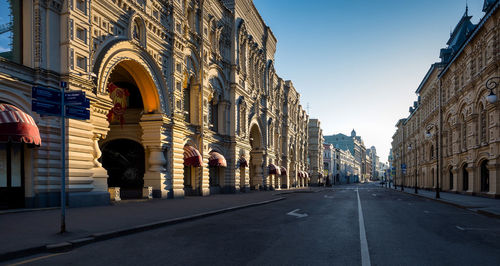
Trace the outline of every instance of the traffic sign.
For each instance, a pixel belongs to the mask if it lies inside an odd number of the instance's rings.
[[[85,92],[83,91],[71,91],[69,92],[65,92],[65,96],[64,94],[65,100],[64,98],[65,104],[71,105],[80,103],[84,101],[85,101],[86,97],[85,96]]]
[[[57,116],[61,116],[61,108],[60,104],[56,103],[41,101],[34,99],[33,98],[32,103],[32,111],[45,115]]]
[[[402,169],[406,169],[406,164],[402,164],[401,167]]]
[[[82,120],[88,120],[90,117],[90,112],[88,109],[77,106],[66,105],[65,108],[65,117],[70,118]]]
[[[38,101],[42,101],[54,103],[60,103],[61,99],[61,92],[58,90],[43,87],[35,86],[33,87],[32,88],[32,98],[34,98],[38,100]]]

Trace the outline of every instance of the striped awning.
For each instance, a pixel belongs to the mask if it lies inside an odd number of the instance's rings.
[[[287,171],[285,167],[280,167],[281,175],[286,176],[287,172]]]
[[[241,157],[238,162],[239,166],[239,168],[244,167],[248,167],[248,163],[246,159],[243,157]]]
[[[199,151],[194,147],[189,145],[185,145],[184,148],[184,164],[185,166],[189,166],[200,167],[202,164],[202,157]]]
[[[267,167],[269,167],[269,174],[272,175],[281,175],[281,172],[279,167],[273,164],[271,164]]]
[[[208,163],[210,167],[227,167],[227,163],[225,158],[224,157],[224,156],[217,152],[213,151],[209,153],[210,157],[209,158],[209,163]]]
[[[304,177],[303,172],[304,171],[298,171],[298,175],[297,173],[298,177]]]
[[[24,143],[31,144],[39,146],[41,145],[41,140],[39,130],[33,118],[18,108],[12,105],[8,104],[0,104],[0,142],[7,142]]]

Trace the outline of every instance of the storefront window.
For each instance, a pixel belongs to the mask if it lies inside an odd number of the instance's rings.
[[[11,146],[11,187],[20,187],[22,186],[21,167],[21,150],[22,146],[20,144],[16,144]]]
[[[21,16],[21,1],[17,0],[0,0],[0,56],[8,60],[16,62],[21,64],[21,53],[22,49],[21,36],[21,25],[22,21]]]

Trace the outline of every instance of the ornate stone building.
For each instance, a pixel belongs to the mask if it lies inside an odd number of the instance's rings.
[[[439,180],[439,188],[447,191],[496,197],[500,197],[500,103],[486,100],[490,91],[486,88],[487,80],[492,93],[499,94],[498,86],[492,86],[492,81],[498,83],[500,79],[499,65],[500,59],[499,35],[500,19],[499,1],[485,0],[483,9],[485,13],[477,25],[473,24],[467,10],[453,31],[447,43],[448,47],[441,50],[441,61],[432,65],[417,90],[418,99],[410,109],[409,117],[399,120],[396,126],[397,130],[393,137],[392,148],[396,170],[396,181],[397,185],[414,186],[429,189],[435,189]],[[402,168],[402,164],[406,165],[406,172]]]
[[[240,191],[304,186],[307,182],[308,116],[300,104],[300,96],[291,82],[279,78],[273,65],[277,39],[264,22],[251,0],[101,0],[22,0],[18,1],[1,1],[3,6],[10,6],[11,20],[6,25],[10,39],[10,51],[0,53],[0,103],[18,108],[35,120],[41,139],[41,146],[33,148],[23,143],[31,141],[8,142],[0,147],[2,168],[9,169],[5,188],[26,201],[15,206],[51,206],[59,204],[61,177],[61,119],[56,117],[42,116],[32,111],[31,92],[33,85],[58,89],[61,81],[67,82],[69,91],[83,90],[90,101],[90,119],[81,121],[72,119],[66,121],[66,170],[69,203],[74,206],[106,203],[109,199],[109,187],[121,187],[121,197],[139,197],[143,187],[152,187],[153,197],[178,197]],[[9,206],[13,206],[12,199],[2,199]],[[20,166],[11,158],[19,158]]]
[[[324,139],[320,121],[317,119],[310,119],[308,125],[308,137],[309,135],[308,144],[308,152],[309,168],[309,172],[311,179],[311,184],[317,185],[320,184],[325,184],[326,180],[323,171],[323,156],[324,146],[323,148]]]

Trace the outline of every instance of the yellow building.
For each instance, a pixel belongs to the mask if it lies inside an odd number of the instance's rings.
[[[467,10],[452,33],[446,48],[441,49],[441,61],[432,65],[416,92],[420,96],[410,109],[410,116],[397,122],[397,130],[393,137],[392,147],[394,156],[394,164],[397,168],[396,184],[413,187],[416,183],[419,188],[435,189],[439,181],[439,188],[446,191],[495,197],[500,197],[500,102],[488,100],[489,91],[486,87],[492,88],[491,92],[499,96],[499,88],[492,83],[500,81],[499,64],[500,60],[499,39],[500,19],[499,2],[485,0],[484,5],[484,16],[477,25],[472,24]],[[406,164],[406,171],[401,167]]]
[[[273,68],[277,40],[250,0],[175,0],[169,1],[133,0],[3,1],[1,6],[9,6],[11,14],[5,33],[10,36],[9,51],[0,53],[0,102],[7,106],[15,106],[34,119],[38,127],[41,145],[26,144],[28,140],[0,144],[0,170],[6,169],[4,190],[16,196],[1,198],[2,207],[49,206],[59,205],[61,181],[61,118],[41,115],[32,111],[32,86],[60,89],[59,83],[65,80],[69,91],[83,90],[90,101],[90,120],[66,119],[66,181],[70,206],[104,204],[110,200],[109,190],[113,199],[141,197],[150,193],[155,197],[182,197],[186,195],[203,195],[260,189],[286,188],[306,185],[308,165],[306,160],[308,116],[300,104],[300,96],[291,82],[282,80]]]

